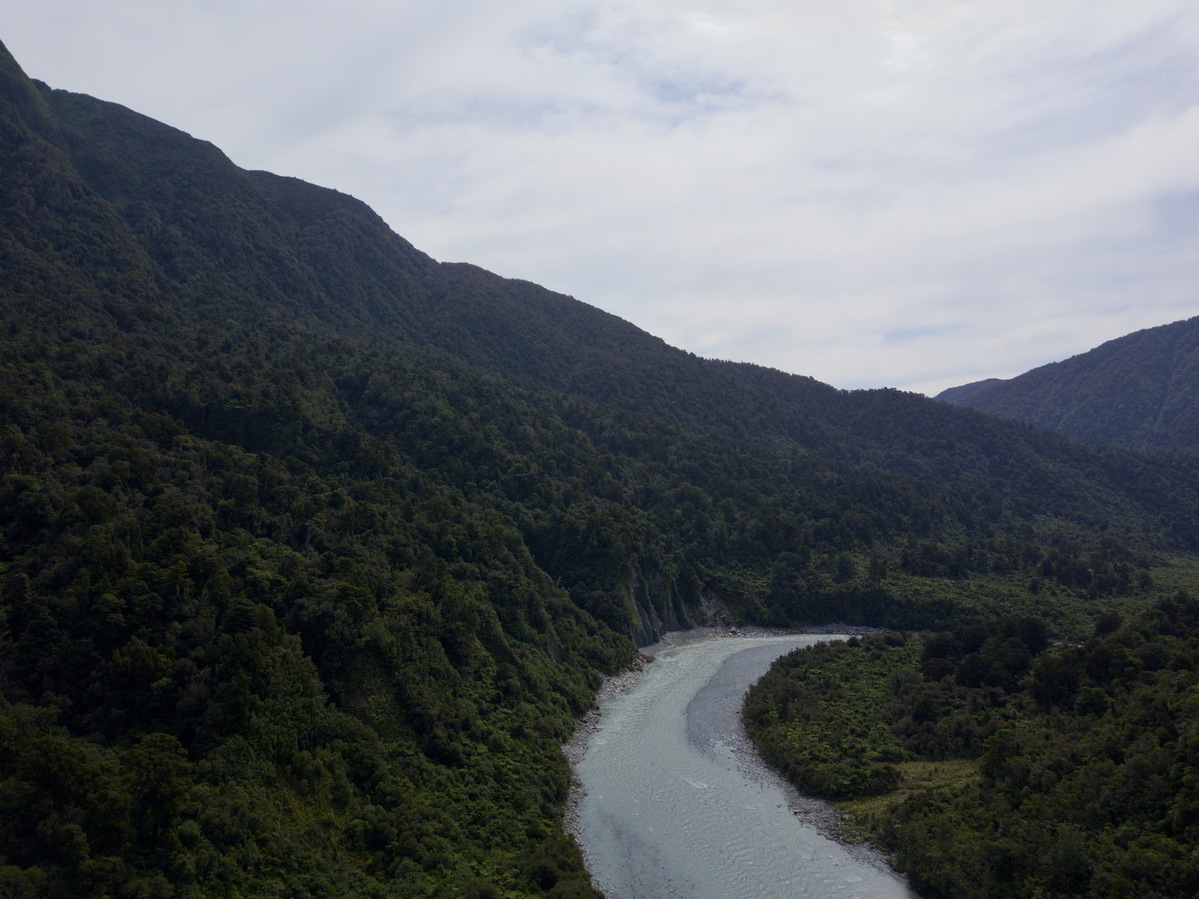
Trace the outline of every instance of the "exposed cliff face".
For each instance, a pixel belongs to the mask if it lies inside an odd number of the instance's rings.
[[[690,608],[678,589],[676,584],[664,577],[661,572],[654,572],[647,577],[635,574],[630,578],[629,593],[634,615],[635,625],[634,639],[638,646],[645,646],[659,641],[664,633],[671,631],[686,630],[708,622],[709,618],[702,607],[698,609]]]

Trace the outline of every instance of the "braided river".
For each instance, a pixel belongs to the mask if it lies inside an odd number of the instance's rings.
[[[582,792],[573,826],[596,886],[610,899],[736,899],[756,897],[818,897],[822,899],[867,899],[916,896],[879,858],[859,847],[846,847],[822,835],[818,823],[830,813],[824,805],[800,796],[760,761],[743,735],[739,711],[744,693],[778,657],[795,648],[840,637],[825,635],[787,635],[762,637],[703,637],[657,648],[653,660],[626,693],[600,701],[599,719],[574,770]]]

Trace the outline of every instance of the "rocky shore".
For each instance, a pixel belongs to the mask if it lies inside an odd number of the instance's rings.
[[[647,665],[653,661],[652,655],[639,651],[630,667],[605,679],[597,694],[595,704],[584,714],[569,741],[561,747],[571,767],[570,788],[565,806],[564,819],[565,830],[581,845],[579,814],[585,791],[576,773],[576,768],[582,760],[591,737],[599,729],[600,703],[621,695],[632,689]],[[586,850],[583,846],[583,852],[586,860]]]

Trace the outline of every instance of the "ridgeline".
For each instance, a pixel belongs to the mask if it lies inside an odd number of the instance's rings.
[[[1039,367],[1009,380],[992,379],[947,389],[937,399],[1045,428],[1082,442],[1153,452],[1199,454],[1199,317],[1128,334],[1064,361]]]

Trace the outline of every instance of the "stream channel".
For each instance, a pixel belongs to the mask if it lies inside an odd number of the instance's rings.
[[[795,648],[842,636],[792,635],[762,637],[702,637],[655,648],[654,658],[628,691],[600,702],[598,724],[591,730],[575,772],[582,795],[572,824],[595,884],[610,899],[750,899],[754,897],[916,898],[903,881],[867,850],[842,845],[822,835],[812,821],[828,808],[801,796],[761,762],[745,738],[739,719],[743,694],[778,657]]]

